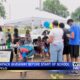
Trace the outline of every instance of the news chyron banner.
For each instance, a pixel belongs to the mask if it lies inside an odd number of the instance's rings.
[[[57,63],[59,62],[56,63],[52,62],[10,62],[12,63],[8,62],[0,62],[0,70],[5,70],[3,69],[10,70],[80,70],[80,63],[76,62],[72,63],[62,62]]]
[[[80,62],[73,62],[73,70],[80,70]]]
[[[67,63],[63,62],[59,63],[49,62],[10,62],[12,63],[7,62],[4,62],[0,63],[0,69],[2,70],[6,69],[7,70],[73,70],[73,68],[76,69],[75,67],[76,65],[74,67],[73,63]]]

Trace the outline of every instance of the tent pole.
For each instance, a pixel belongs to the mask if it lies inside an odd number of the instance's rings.
[[[31,24],[32,30],[34,29],[33,22],[34,21],[33,19]]]

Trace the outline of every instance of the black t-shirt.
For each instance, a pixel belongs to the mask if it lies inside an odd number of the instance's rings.
[[[44,36],[43,38],[44,42],[44,46],[47,47],[49,47],[51,45],[47,42],[48,36]]]
[[[11,33],[9,32],[5,33],[7,34],[8,40],[10,42],[12,42]]]
[[[14,35],[14,38],[18,38],[19,37],[17,33],[14,33],[13,37]]]
[[[14,33],[13,37],[14,35],[14,42],[12,43],[16,44],[19,40],[19,38],[18,34]]]
[[[46,40],[48,39],[48,36],[46,36],[42,37]]]
[[[69,44],[69,37],[68,39],[67,34],[70,34],[70,31],[67,29],[63,29],[64,33],[63,36],[64,42],[64,46],[70,45]]]

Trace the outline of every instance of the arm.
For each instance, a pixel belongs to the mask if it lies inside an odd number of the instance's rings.
[[[47,39],[48,43],[52,43],[53,41],[53,36],[49,36],[49,37],[48,41]]]
[[[12,37],[12,43],[14,43],[14,34]]]
[[[70,29],[70,34],[67,34],[67,37],[73,39],[75,38],[75,26],[72,26]]]
[[[75,35],[74,37],[74,32],[70,33],[72,34],[67,34],[67,37],[74,39]]]
[[[47,40],[48,43],[52,43],[53,41],[53,32],[55,31],[51,31],[49,35],[49,38]]]

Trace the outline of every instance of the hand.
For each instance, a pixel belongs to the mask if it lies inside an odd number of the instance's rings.
[[[66,34],[68,38],[70,38],[70,34]]]

